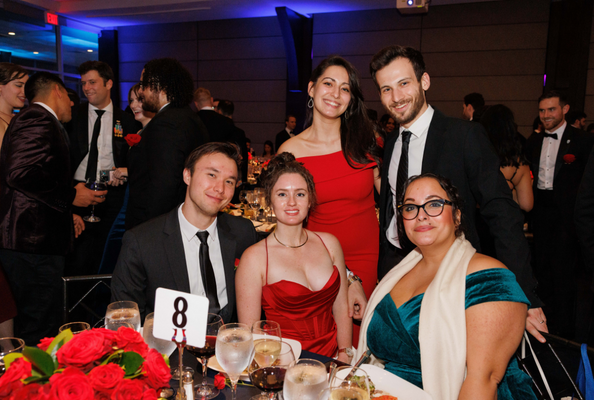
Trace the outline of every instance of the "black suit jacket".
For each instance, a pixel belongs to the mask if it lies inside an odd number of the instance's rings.
[[[276,135],[275,142],[275,151],[277,151],[284,142],[291,138],[289,134],[286,130],[287,129],[284,129]]]
[[[594,143],[594,135],[585,132],[573,127],[568,122],[560,142],[556,160],[553,184],[553,194],[559,215],[563,218],[566,228],[571,232],[575,232],[573,222],[576,197],[587,162]],[[539,205],[539,194],[537,190],[541,152],[544,134],[534,132],[527,141],[526,148],[534,178],[533,185],[535,196],[535,208]],[[574,155],[575,161],[565,161],[564,157],[570,157]]]
[[[457,188],[464,203],[462,209],[463,222],[466,229],[466,237],[480,253],[480,244],[475,225],[475,216],[476,206],[480,205],[480,212],[487,223],[494,238],[498,260],[505,264],[516,276],[518,282],[534,307],[539,307],[541,303],[534,293],[536,284],[531,271],[529,247],[523,233],[523,217],[499,168],[499,160],[483,128],[480,124],[447,117],[436,109],[430,124],[423,155],[422,168],[423,173],[429,172],[449,178]],[[410,248],[400,251],[391,244],[386,237],[386,231],[389,226],[393,212],[393,198],[388,181],[389,166],[398,133],[397,132],[387,138],[385,146],[385,162],[382,173],[380,204],[380,257],[378,267],[378,276],[382,277],[404,256],[413,249]]]
[[[141,124],[135,120],[133,116],[121,110],[113,105],[112,138],[113,156],[115,167],[127,167],[127,155],[129,147],[124,138],[127,134],[136,133],[142,128]],[[72,170],[73,174],[89,151],[89,135],[88,118],[89,102],[81,103],[75,116],[69,125],[70,150]],[[115,129],[115,125],[119,121],[124,131],[122,135],[116,134]]]
[[[594,150],[592,150],[583,174],[581,184],[577,196],[574,216],[574,220],[578,239],[581,246],[582,254],[585,264],[591,271],[594,270]]]
[[[73,238],[73,226],[71,208],[76,192],[72,185],[72,179],[67,134],[58,120],[48,111],[40,105],[33,104],[14,117],[4,137],[0,158],[0,244],[2,248],[28,253],[39,254],[64,255],[71,249]]]
[[[142,137],[139,143],[131,148],[128,154],[129,192],[129,200],[126,217],[126,228],[129,229],[146,221],[170,211],[184,200],[186,191],[186,185],[183,181],[183,172],[185,160],[194,149],[208,141],[208,133],[200,118],[188,107],[178,108],[168,105],[158,113],[146,126],[142,132]]]
[[[143,318],[149,313],[154,311],[155,290],[160,287],[186,292],[190,292],[190,287],[184,250],[178,217],[178,207],[170,212],[125,233],[121,252],[112,279],[112,301],[131,300],[136,302]],[[239,259],[245,250],[259,240],[252,223],[248,220],[223,213],[218,213],[217,226],[223,260],[228,300],[228,304],[220,313],[225,323],[230,322],[235,310],[235,259]]]

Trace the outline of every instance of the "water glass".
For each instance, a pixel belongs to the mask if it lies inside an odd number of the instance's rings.
[[[136,331],[139,331],[140,327],[140,315],[137,303],[130,301],[117,301],[108,305],[106,315],[105,322],[107,326],[115,327],[119,324],[123,322],[131,323]],[[117,329],[108,328],[108,329],[117,330]]]
[[[327,375],[325,365],[319,361],[311,359],[300,359],[290,364],[285,376],[283,391],[283,396],[285,400],[318,400],[321,392],[328,388]]]
[[[89,330],[90,330],[90,324],[89,324],[85,322],[71,322],[66,324],[65,324],[60,327],[59,330],[60,333],[66,329],[70,329],[73,335],[75,335],[84,331]]]
[[[175,350],[176,344],[170,340],[166,340],[155,338],[153,334],[154,320],[154,313],[151,313],[146,316],[143,328],[143,337],[146,343],[149,347],[158,351],[159,353],[169,355]]]
[[[330,396],[331,400],[338,400],[350,398],[364,400],[369,400],[370,396],[369,385],[369,379],[367,374],[363,369],[349,366],[343,366],[337,368],[334,375],[329,383],[330,389],[331,387]],[[350,378],[346,379],[349,374]]]
[[[7,354],[16,352],[21,353],[24,347],[25,347],[25,343],[23,339],[12,337],[5,337],[0,339],[0,376],[2,376],[6,371],[4,362],[4,358]]]
[[[232,323],[221,326],[217,335],[216,348],[216,354],[217,360],[230,378],[232,385],[232,400],[236,400],[236,389],[237,383],[241,374],[248,366],[252,360],[254,347],[251,327],[245,324],[237,323]]]

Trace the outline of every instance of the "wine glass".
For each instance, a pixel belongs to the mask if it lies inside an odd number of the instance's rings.
[[[330,398],[333,400],[350,399],[370,400],[369,379],[367,374],[362,368],[347,366],[343,366],[337,368],[332,378],[329,383],[330,389]]]
[[[261,206],[260,201],[260,197],[256,191],[254,191],[248,199],[250,207],[254,210],[255,213],[254,220],[258,220],[257,219]]]
[[[149,347],[158,351],[159,353],[169,355],[175,350],[176,344],[170,340],[166,340],[155,338],[153,334],[154,322],[154,313],[151,313],[146,316],[144,323],[143,330],[143,337],[146,343]]]
[[[286,372],[283,389],[283,398],[286,400],[318,400],[320,393],[324,390],[328,388],[327,375],[325,365],[319,361],[311,359],[300,359],[290,364]]]
[[[90,330],[90,324],[89,324],[85,322],[71,322],[66,324],[65,324],[60,327],[59,330],[60,333],[66,329],[70,329],[73,335],[75,335],[84,331],[89,330]]]
[[[232,400],[236,400],[236,387],[240,376],[244,369],[246,369],[252,360],[254,347],[251,329],[248,325],[239,323],[232,323],[221,326],[217,335],[216,348],[216,354],[217,360],[230,378],[232,385]]]
[[[291,363],[295,361],[295,357],[291,346],[287,343],[281,341],[280,338],[266,340],[267,347],[256,345],[254,351],[254,359],[248,368],[248,372],[252,383],[264,393],[252,397],[250,400],[274,400],[277,392],[282,389],[287,369]],[[273,347],[274,351],[270,352]]]
[[[107,189],[107,186],[105,182],[97,181],[90,178],[88,178],[86,183],[86,187],[94,191],[103,191]],[[83,219],[84,221],[93,223],[96,222],[100,222],[101,220],[100,218],[94,215],[94,211],[95,205],[92,205],[91,215],[89,216],[84,216]]]
[[[216,397],[220,391],[213,385],[207,383],[207,363],[209,358],[215,355],[216,344],[218,331],[223,324],[222,318],[216,314],[209,313],[206,330],[206,339],[205,346],[201,348],[187,345],[186,348],[191,354],[200,359],[202,366],[202,383],[197,392],[196,393],[197,397],[204,399],[210,399]]]
[[[6,372],[4,361],[4,356],[10,353],[21,352],[25,346],[25,343],[23,339],[12,337],[4,337],[0,339],[0,377]]]
[[[247,196],[249,192],[250,191],[245,190],[241,190],[243,191],[240,191],[239,196],[240,203],[244,205],[244,208],[247,208],[248,204]]]
[[[108,329],[112,329],[123,322],[131,323],[136,331],[139,331],[140,327],[140,315],[137,303],[130,301],[117,301],[108,305],[105,319],[105,323]]]
[[[370,400],[370,397],[367,391],[364,390],[353,382],[351,384],[346,386],[339,386],[331,387],[322,391],[319,397],[319,400]]]
[[[269,320],[262,320],[254,322],[252,329],[252,333],[256,334],[265,335],[277,336],[280,340],[282,338],[280,324],[277,322]]]

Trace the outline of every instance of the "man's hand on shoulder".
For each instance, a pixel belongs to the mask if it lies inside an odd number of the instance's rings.
[[[94,191],[87,188],[83,182],[79,182],[75,187],[76,191],[76,195],[74,200],[73,205],[77,207],[87,207],[91,205],[96,205],[101,203],[105,201],[105,195],[107,194],[107,190],[101,191]]]

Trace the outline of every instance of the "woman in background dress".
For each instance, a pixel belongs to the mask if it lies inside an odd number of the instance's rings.
[[[347,268],[361,278],[366,297],[370,296],[377,282],[377,266],[379,251],[379,226],[375,210],[374,193],[374,183],[379,193],[379,148],[376,143],[373,126],[368,117],[356,69],[341,56],[331,56],[321,62],[313,72],[308,87],[309,100],[307,106],[306,129],[300,134],[286,141],[277,152],[291,152],[313,174],[319,203],[310,215],[307,227],[315,231],[328,232],[337,237],[343,249]],[[358,326],[353,326],[354,345],[358,339]]]

